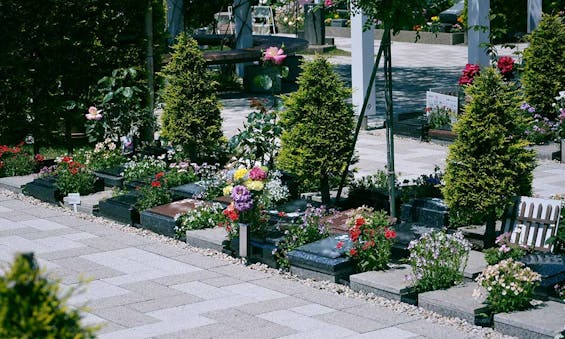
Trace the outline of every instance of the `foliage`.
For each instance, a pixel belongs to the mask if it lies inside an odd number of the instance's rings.
[[[258,162],[271,165],[268,167],[272,168],[274,159],[277,155],[279,147],[278,140],[282,132],[281,128],[277,123],[277,111],[268,111],[261,101],[257,100],[252,100],[250,106],[258,110],[248,114],[246,123],[244,123],[243,130],[239,130],[239,133],[230,138],[228,145],[231,153],[238,158],[246,158],[254,162]]]
[[[97,179],[83,163],[77,161],[70,156],[65,156],[56,160],[57,166],[55,171],[56,179],[56,185],[62,195],[65,196],[71,193],[78,193],[81,195],[87,195],[94,192],[94,186]]]
[[[156,158],[148,156],[138,157],[134,156],[133,160],[130,161],[124,164],[124,170],[123,175],[126,182],[129,182],[139,180],[144,180],[155,175],[157,173],[165,171],[167,166],[165,162]]]
[[[522,310],[528,308],[533,297],[534,288],[538,285],[541,280],[541,276],[520,262],[516,262],[512,259],[508,259],[502,261],[497,264],[489,266],[477,277],[477,283],[488,291],[486,302],[491,310],[495,313],[510,312]],[[473,294],[480,297],[481,291],[477,288]]]
[[[0,126],[0,142],[17,142],[29,134],[33,134],[37,146],[57,140],[64,131],[70,132],[72,125],[83,126],[83,117],[81,103],[87,100],[89,86],[113,69],[127,65],[144,66],[146,61],[146,42],[143,30],[147,2],[141,4],[138,0],[111,1],[103,0],[57,0],[46,2],[24,1],[4,1],[0,3],[0,21],[6,25],[0,34],[3,43],[0,52],[0,114],[7,122]],[[161,0],[153,0],[154,46],[153,54],[157,67],[161,64],[160,56],[164,51],[164,12]]]
[[[107,138],[102,142],[97,143],[93,151],[88,153],[86,166],[93,170],[99,170],[115,168],[124,164],[127,160],[121,153],[121,151],[111,139]]]
[[[209,26],[216,23],[214,16],[215,13],[223,11],[227,11],[227,7],[233,5],[233,0],[210,0],[206,1],[196,0],[186,0],[182,9],[184,16],[184,25],[186,30],[190,32],[194,29]],[[221,32],[225,34],[229,32]]]
[[[217,202],[210,205],[203,204],[192,209],[181,215],[176,219],[175,233],[177,238],[182,239],[186,236],[186,231],[218,227],[219,226],[224,226],[231,221],[223,214],[223,206]]]
[[[61,291],[58,282],[45,277],[43,271],[38,268],[31,254],[18,254],[15,259],[10,269],[5,271],[0,277],[0,338],[73,338],[78,339],[95,338],[95,327],[82,327],[80,309],[71,308],[66,304],[76,289],[71,289],[65,293]]]
[[[515,99],[517,94],[511,83],[505,83],[500,75],[492,68],[488,68],[477,77],[472,85],[466,88],[466,93],[471,99],[454,127],[457,138],[449,149],[443,192],[446,202],[450,209],[450,224],[456,226],[487,222],[487,242],[491,245],[494,241],[494,221],[500,217],[514,196],[530,195],[535,158],[533,151],[525,149],[529,142],[522,139],[525,123]]]
[[[212,82],[205,60],[202,55],[195,40],[183,33],[178,36],[171,56],[171,60],[164,68],[162,74],[167,82],[162,96],[165,103],[163,117],[162,136],[175,145],[180,145],[188,155],[191,161],[198,162],[222,159],[225,145],[225,140],[221,129],[222,119],[220,113],[220,107],[215,92],[216,84]]]
[[[158,172],[154,177],[154,178],[149,185],[144,185],[139,188],[140,196],[137,202],[137,208],[141,211],[157,206],[166,204],[172,202],[172,197],[170,192],[167,188],[162,177],[166,174],[163,172]]]
[[[413,179],[411,184],[406,186],[402,186],[401,192],[402,201],[406,202],[412,199],[425,197],[430,198],[443,198],[441,190],[443,187],[443,178],[444,174],[437,165],[434,168],[434,172],[430,174],[423,174],[415,179]]]
[[[23,142],[13,147],[10,147],[6,145],[0,145],[0,177],[26,175],[34,172],[38,163],[45,159],[40,153],[34,156],[22,148]]]
[[[386,269],[390,257],[392,245],[396,237],[396,233],[393,229],[389,228],[390,220],[384,211],[374,212],[371,208],[363,207],[359,207],[348,221],[349,231],[349,238],[353,243],[352,248],[346,253],[352,259],[356,266],[357,271],[361,272]],[[338,249],[344,245],[343,241],[337,243]]]
[[[456,113],[445,107],[440,107],[438,106],[433,109],[430,109],[429,116],[428,115],[429,125],[430,129],[434,129],[451,130],[451,117],[456,115]]]
[[[449,234],[439,231],[423,234],[420,239],[411,241],[408,247],[410,254],[408,261],[412,267],[414,276],[412,277],[414,286],[419,293],[434,290],[447,288],[463,281],[463,273],[466,266],[471,245],[468,241],[464,239],[462,233]]]
[[[560,121],[556,122],[550,121],[548,117],[544,117],[537,113],[535,108],[524,102],[520,107],[522,114],[531,122],[524,133],[527,140],[534,144],[544,144],[557,138],[560,127]]]
[[[144,128],[152,127],[154,123],[154,118],[151,110],[148,110],[144,101],[147,96],[146,90],[143,86],[142,74],[134,67],[128,68],[121,68],[113,70],[110,76],[105,76],[98,81],[96,86],[91,90],[90,100],[97,103],[97,105],[101,110],[102,115],[101,119],[88,119],[88,115],[86,122],[86,131],[90,142],[99,142],[105,139],[109,138],[116,141],[121,137],[127,135],[139,137]]]
[[[542,117],[546,117],[553,121],[556,117],[556,113],[552,107],[553,99],[557,96],[559,91],[565,88],[565,25],[563,17],[556,16],[544,15],[539,25],[531,34],[528,39],[530,46],[524,50],[523,56],[524,68],[521,79],[526,101],[531,105],[535,107],[537,111]]]
[[[484,251],[485,257],[487,264],[492,265],[496,264],[503,260],[510,259],[516,260],[523,256],[526,253],[524,252],[529,250],[528,247],[522,247],[518,248],[510,243],[510,233],[506,232],[497,237],[495,243],[500,246],[497,248],[493,247],[488,249]]]
[[[565,91],[559,91],[559,94],[555,99],[556,102],[553,105],[555,109],[557,116],[557,128],[556,135],[557,133],[557,138],[565,139]]]
[[[178,186],[197,181],[198,178],[194,171],[193,167],[189,164],[185,162],[181,162],[179,163],[173,163],[169,165],[169,169],[165,176],[165,183],[167,187],[173,187]]]
[[[408,29],[417,24],[424,24],[427,14],[421,9],[428,8],[429,0],[410,0],[400,1],[378,0],[350,0],[351,8],[356,8],[361,10],[370,18],[369,23],[376,23],[381,22],[389,25],[393,32],[397,32],[402,29]]]
[[[281,113],[281,125],[283,129],[281,137],[281,149],[277,159],[278,168],[297,175],[299,184],[299,190],[304,191],[319,188],[322,193],[322,199],[325,204],[329,201],[329,183],[333,178],[337,178],[345,166],[348,166],[350,148],[353,131],[353,111],[351,105],[346,103],[352,92],[346,88],[335,71],[327,60],[318,56],[312,61],[303,64],[303,72],[297,81],[299,86],[297,91],[287,96],[283,96],[283,100],[286,110]]]
[[[278,226],[279,230],[284,231],[284,238],[277,246],[277,250],[274,255],[280,267],[289,268],[290,264],[287,255],[287,253],[303,245],[325,238],[329,236],[329,230],[326,221],[336,212],[332,209],[328,209],[324,206],[318,207],[314,207],[309,204],[301,218],[291,225],[282,227]]]

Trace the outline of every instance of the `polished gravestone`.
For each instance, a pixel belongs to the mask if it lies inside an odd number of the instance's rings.
[[[170,189],[172,194],[175,199],[180,199],[193,198],[198,196],[205,192],[205,191],[208,186],[203,180],[198,182],[190,183],[174,187]]]
[[[175,237],[175,231],[176,221],[179,216],[189,211],[205,206],[210,206],[211,202],[193,199],[184,199],[145,210],[140,213],[140,223],[142,228],[148,229],[156,233],[171,237]]]
[[[553,293],[553,289],[556,284],[565,282],[565,254],[539,253],[533,253],[525,255],[518,260],[522,262],[533,270],[541,275],[540,287],[536,288],[536,293],[540,298],[545,298]]]
[[[249,248],[250,252],[247,259],[252,262],[260,262],[274,268],[278,268],[278,264],[275,255],[279,242],[283,240],[283,236],[281,232],[274,230],[261,237],[255,236],[252,234],[249,241]],[[239,257],[239,238],[237,237],[229,241],[224,242],[224,252],[236,257]]]
[[[291,268],[291,272],[299,276],[307,278],[312,278],[320,280],[328,280],[336,282],[348,281],[350,275],[354,270],[354,263],[344,254],[351,249],[352,244],[347,235],[341,235],[337,236],[332,236],[300,247],[287,253]],[[337,245],[341,240],[345,244],[338,250]]]
[[[99,171],[94,171],[94,174],[103,181],[105,186],[110,187],[122,187],[124,182],[123,173],[124,169],[123,165],[111,168],[98,170]]]
[[[36,179],[29,183],[25,185],[23,189],[23,193],[45,202],[57,204],[61,201],[63,197],[59,190],[56,186],[56,178],[52,177],[42,177]]]
[[[137,202],[139,198],[139,194],[135,191],[129,193],[116,196],[99,202],[98,209],[94,214],[100,216],[116,221],[130,225],[134,225],[139,224],[140,220],[139,212],[136,207]]]
[[[350,287],[354,290],[370,293],[386,298],[403,302],[417,306],[418,301],[417,294],[411,284],[412,268],[408,265],[404,264],[400,265],[391,264],[389,269],[380,271],[371,271],[355,274],[350,276]]]
[[[522,338],[562,338],[563,332],[565,332],[565,304],[553,301],[547,301],[528,310],[509,313],[500,313],[494,315],[494,329],[505,334]]]

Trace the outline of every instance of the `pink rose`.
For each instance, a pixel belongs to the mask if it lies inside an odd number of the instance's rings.
[[[273,46],[274,47],[269,47],[264,53],[263,59],[265,62],[270,61],[277,65],[281,65],[286,57],[288,56],[284,54],[284,49],[280,48]]]
[[[88,112],[85,116],[87,120],[101,120],[102,118],[102,113],[101,115],[102,110],[98,110],[96,107],[92,106],[90,108],[89,106]]]

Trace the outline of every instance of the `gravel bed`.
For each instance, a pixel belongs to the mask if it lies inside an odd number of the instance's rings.
[[[263,272],[285,279],[296,281],[313,288],[354,299],[361,299],[371,304],[386,307],[392,311],[398,313],[419,316],[434,323],[452,326],[466,333],[470,336],[478,338],[514,338],[502,334],[492,329],[472,325],[462,319],[450,317],[446,317],[419,307],[388,299],[369,293],[354,291],[347,286],[327,281],[318,281],[310,279],[303,279],[293,275],[288,272],[271,268],[263,264],[255,264],[247,265],[243,259],[235,258],[219,251],[191,246],[178,240],[154,233],[150,231],[117,223],[107,219],[79,212],[74,212],[70,209],[49,204],[25,195],[0,188],[0,195],[46,208],[55,209],[65,215],[70,215],[101,224],[125,232],[144,236],[165,244],[174,246],[195,253],[220,259],[228,263],[247,267],[251,269]]]

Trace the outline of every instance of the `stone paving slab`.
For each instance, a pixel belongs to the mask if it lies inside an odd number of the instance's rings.
[[[4,188],[9,190],[13,192],[20,193],[22,192],[22,187],[26,184],[31,182],[38,177],[38,174],[31,174],[29,175],[22,176],[6,177],[0,178],[0,188]]]
[[[189,245],[202,248],[206,248],[213,249],[221,252],[223,248],[222,243],[225,239],[226,241],[227,231],[222,227],[217,227],[213,228],[200,230],[192,230],[186,232],[186,241]]]
[[[379,296],[394,300],[406,302],[412,304],[416,304],[417,300],[407,278],[412,275],[412,268],[408,265],[405,264],[401,265],[391,265],[390,269],[382,271],[373,271],[365,272],[353,275],[350,276],[350,285],[353,290],[359,290],[372,293]]]
[[[565,330],[565,304],[552,301],[547,301],[542,304],[529,310],[509,313],[500,313],[494,315],[494,328],[503,333],[522,338],[558,338]]]

